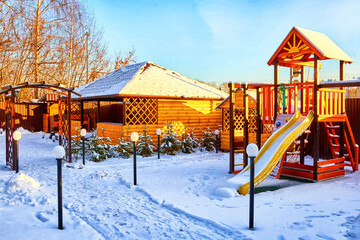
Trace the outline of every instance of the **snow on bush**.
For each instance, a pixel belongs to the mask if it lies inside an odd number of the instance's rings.
[[[205,149],[207,151],[214,151],[215,149],[215,141],[213,132],[211,131],[209,127],[208,126],[204,132],[203,130],[203,136],[201,140],[200,147],[201,150]]]
[[[114,145],[114,150],[117,155],[122,158],[129,158],[133,153],[133,144],[131,143],[130,136],[130,127],[128,124],[125,126],[126,134],[124,134],[124,131],[121,131],[121,136],[118,140],[118,143],[115,147]]]
[[[147,126],[144,126],[143,129],[143,133],[144,134],[140,135],[139,140],[137,144],[137,154],[138,154],[144,157],[149,157],[154,154],[155,145],[152,140],[150,135],[147,134]]]
[[[170,155],[174,155],[181,150],[181,143],[177,138],[177,136],[175,132],[174,134],[173,128],[173,124],[171,123],[167,123],[165,127],[165,132],[164,136],[161,140],[160,152],[166,154]]]
[[[194,134],[193,132],[193,128],[190,128],[188,133],[187,131],[187,128],[185,126],[184,128],[184,132],[182,135],[182,142],[181,151],[188,154],[196,151],[194,149],[198,147],[198,140]]]

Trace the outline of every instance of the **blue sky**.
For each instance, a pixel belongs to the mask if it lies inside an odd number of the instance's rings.
[[[135,47],[138,62],[149,60],[192,78],[208,82],[268,82],[273,80],[273,67],[268,66],[267,62],[293,26],[297,26],[325,33],[349,55],[355,62],[350,65],[346,65],[346,78],[351,79],[355,76],[360,76],[360,1],[351,1],[347,0],[335,1],[328,0],[276,1],[255,0],[241,1],[184,0],[180,1],[164,0],[88,0],[95,14],[97,23],[104,29],[104,37],[108,44],[111,52],[125,52]],[[336,60],[322,61],[321,79],[338,78],[339,64]],[[281,82],[287,82],[289,77],[289,69],[281,68]]]

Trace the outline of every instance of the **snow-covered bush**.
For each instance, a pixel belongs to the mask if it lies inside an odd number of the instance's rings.
[[[138,154],[144,157],[148,157],[154,154],[155,145],[152,140],[150,135],[147,134],[147,126],[144,126],[143,129],[143,134],[139,136],[139,140],[137,144],[137,154]]]
[[[209,127],[208,126],[204,132],[203,130],[203,134],[200,145],[201,150],[205,149],[207,151],[211,151],[215,150],[215,140],[213,132],[211,131]]]
[[[128,125],[125,126],[126,134],[124,134],[124,131],[121,131],[121,136],[118,140],[118,145],[114,146],[114,149],[115,151],[120,157],[125,158],[129,158],[133,153],[133,145],[130,140],[129,132],[130,130],[130,126]]]
[[[187,131],[187,128],[185,126],[184,128],[184,132],[182,135],[182,140],[181,151],[184,153],[191,153],[196,151],[194,149],[198,147],[198,144],[197,139],[193,132],[193,128],[190,128],[188,133]]]
[[[173,124],[171,123],[167,123],[165,127],[165,132],[164,136],[161,140],[160,152],[164,154],[173,155],[175,155],[181,148],[181,143],[177,138],[176,132],[175,134],[173,131]]]
[[[113,153],[114,148],[111,145],[111,141],[109,137],[104,137],[104,128],[101,128],[101,137],[97,136],[97,130],[93,132],[92,136],[88,139],[87,144],[87,149],[89,154],[90,154],[93,161],[102,161],[106,159],[114,156],[114,151]]]

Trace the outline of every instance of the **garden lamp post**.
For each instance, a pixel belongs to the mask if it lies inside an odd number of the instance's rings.
[[[219,137],[218,139],[219,135],[219,132],[220,134],[219,130],[215,130],[215,141],[216,149],[216,153],[218,153],[219,141]]]
[[[65,150],[61,145],[57,146],[53,149],[53,156],[56,158],[57,162],[57,178],[58,198],[58,229],[63,229],[63,216],[62,197],[62,168],[61,170],[62,165],[62,161],[65,155]]]
[[[18,130],[16,130],[13,134],[13,138],[15,141],[14,158],[15,170],[17,174],[19,171],[19,148],[18,143],[21,138],[21,132]]]
[[[159,127],[156,131],[156,133],[158,137],[158,159],[160,159],[160,140],[161,130]]]
[[[83,161],[83,165],[85,165],[85,138],[87,131],[86,133],[86,129],[82,128],[84,129],[81,129],[80,133],[82,141],[82,149]]]
[[[254,160],[257,155],[258,155],[258,150],[259,152],[257,145],[253,143],[250,143],[246,148],[246,152],[250,159],[250,201],[249,220],[249,228],[250,230],[254,230]]]
[[[138,141],[139,137],[138,133],[136,132],[132,132],[131,135],[131,139],[133,142],[133,150],[134,154],[133,165],[134,184],[135,185],[137,185],[137,181],[136,164],[136,142]]]

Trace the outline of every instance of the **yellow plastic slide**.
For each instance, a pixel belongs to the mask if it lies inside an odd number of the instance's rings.
[[[283,155],[292,142],[304,132],[310,125],[313,120],[314,116],[313,111],[310,111],[306,117],[301,115],[301,114],[298,110],[293,116],[287,123],[273,134],[271,136],[265,143],[260,150],[258,155],[255,159],[255,178],[254,182],[255,186],[259,185],[262,182],[267,178],[276,166],[281,159]],[[238,174],[232,178],[227,181],[227,186],[235,186],[239,194],[245,195],[249,193],[250,177],[249,165]]]

